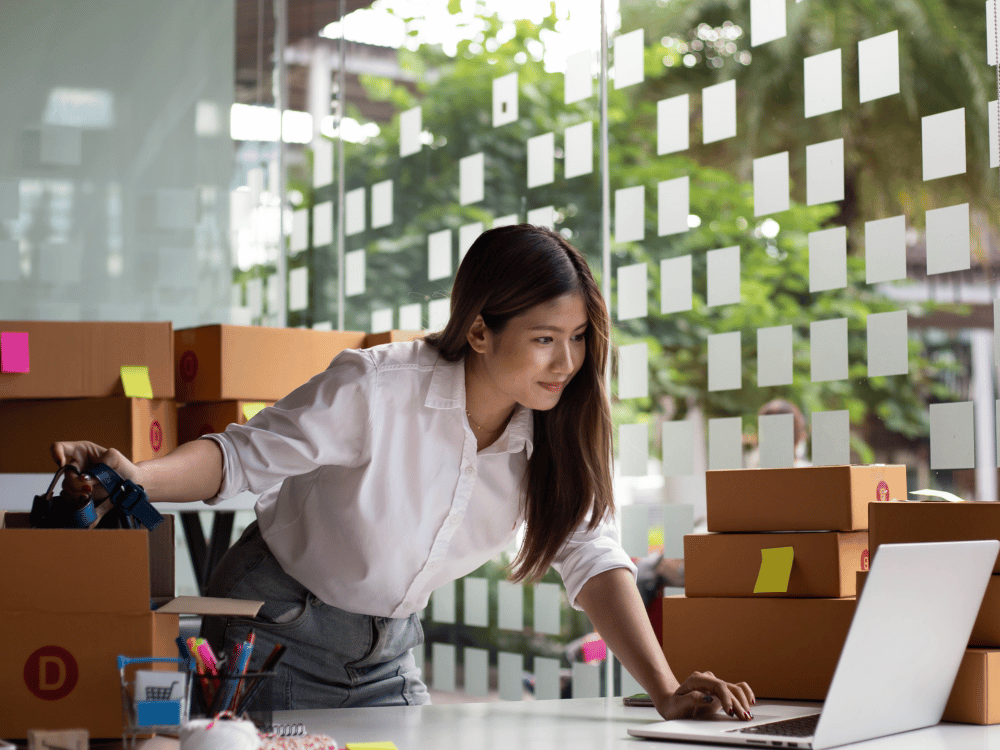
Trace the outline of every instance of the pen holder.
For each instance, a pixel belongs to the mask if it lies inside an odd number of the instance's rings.
[[[273,709],[272,686],[275,671],[267,672],[250,672],[240,675],[198,675],[194,676],[195,690],[195,698],[191,715],[206,718],[211,718],[226,710],[231,710],[237,718],[247,718],[261,731],[270,731],[273,725]]]

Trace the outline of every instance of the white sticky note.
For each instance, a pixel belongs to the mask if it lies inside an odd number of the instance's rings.
[[[432,673],[433,687],[437,691],[456,692],[456,647],[450,644],[432,643],[432,661],[433,669]]]
[[[928,210],[926,214],[926,234],[927,274],[935,274],[970,269],[971,263],[970,226],[969,203],[965,203],[943,208]]]
[[[992,66],[997,66],[997,45],[996,28],[997,18],[994,0],[986,0],[985,6],[986,14],[986,27],[987,65]]]
[[[658,101],[657,106],[657,154],[662,155],[685,150],[690,147],[690,120],[689,97],[687,93]]]
[[[251,205],[256,207],[260,201],[260,195],[264,189],[265,181],[265,173],[263,168],[259,167],[255,167],[247,170],[247,185],[251,198]]]
[[[735,136],[737,131],[736,106],[736,83],[735,79],[707,87],[702,90],[702,110],[703,142],[707,144]]]
[[[554,179],[554,133],[550,132],[527,139],[527,187],[531,188],[551,183]]]
[[[0,220],[7,219],[16,219],[19,215],[19,186],[18,182],[9,180],[0,180]]]
[[[844,200],[844,142],[842,138],[829,141],[810,145],[806,149],[807,179],[807,205],[813,205]]]
[[[19,260],[20,250],[20,245],[19,241],[11,240],[0,240],[0,281],[16,281],[20,279],[20,264]]]
[[[524,691],[522,682],[524,657],[521,653],[510,653],[500,651],[498,655],[498,692],[501,700],[512,701],[522,701]]]
[[[293,254],[308,249],[308,209],[300,209],[292,211],[292,225],[290,239],[290,250]]]
[[[623,320],[633,319],[646,316],[648,312],[647,298],[648,294],[648,271],[646,262],[624,266],[619,266],[617,270],[617,285],[618,319]]]
[[[814,292],[847,287],[846,242],[846,227],[834,227],[829,229],[808,233],[809,261],[809,292]]]
[[[742,468],[742,420],[740,416],[731,418],[714,418],[708,420],[708,470],[730,470]]]
[[[313,143],[313,187],[323,187],[332,184],[333,180],[333,142],[325,137],[319,137]]]
[[[392,308],[383,308],[373,310],[371,314],[371,333],[377,333],[393,330],[393,322],[394,312]],[[345,271],[346,269],[346,253],[345,255]]]
[[[649,505],[642,503],[622,506],[619,510],[621,517],[621,547],[630,558],[639,558],[644,557],[648,554],[650,521],[649,520]]]
[[[643,29],[636,30],[617,36],[614,41],[614,89],[620,89],[644,81],[643,48],[644,44]]]
[[[571,698],[600,698],[600,672],[603,667],[603,662],[596,664],[588,664],[580,662],[573,662],[571,669]]]
[[[758,380],[757,385],[761,387],[791,384],[793,380],[793,338],[791,325],[758,329],[757,346],[758,372]]]
[[[792,414],[776,414],[772,415],[762,415],[758,419],[759,468],[791,468],[794,463],[794,418]]]
[[[452,273],[452,241],[451,230],[446,229],[428,235],[428,279],[433,280],[450,277]]]
[[[298,311],[305,310],[308,305],[308,267],[303,266],[290,269],[288,276],[288,307],[289,311]]]
[[[836,49],[804,58],[804,114],[806,118],[842,109],[842,72],[841,49]]]
[[[564,156],[564,172],[567,179],[591,173],[593,172],[594,153],[593,138],[593,122],[589,120],[566,128],[564,136],[565,141]]]
[[[898,30],[858,42],[859,98],[861,103],[896,94],[900,92],[899,74]]]
[[[786,33],[786,9],[785,0],[750,0],[750,22],[751,46],[753,47],[784,37]]]
[[[178,188],[161,188],[156,190],[155,197],[156,227],[160,229],[190,229],[195,226],[197,215],[197,197],[194,189]]]
[[[742,369],[741,332],[737,331],[726,333],[708,335],[708,391],[716,391],[738,389],[742,387]]]
[[[618,395],[620,399],[633,398],[644,398],[649,396],[648,371],[648,345],[643,343],[619,346],[619,370]]]
[[[460,159],[460,204],[465,205],[481,201],[484,197],[484,156],[482,152]]]
[[[259,278],[253,278],[248,280],[246,286],[247,302],[247,306],[250,310],[253,317],[257,317],[262,314],[263,306],[263,280]]]
[[[361,249],[353,251],[346,252],[344,256],[345,296],[352,296],[365,293],[366,287],[366,263],[365,250]]]
[[[493,128],[515,122],[518,118],[518,75],[516,71],[493,80]]]
[[[469,647],[465,647],[463,651],[464,671],[464,678],[463,693],[484,698],[488,695],[488,660],[489,654],[488,650]]]
[[[866,283],[871,284],[906,278],[906,235],[905,217],[902,215],[865,223],[865,247]]]
[[[850,465],[850,457],[849,410],[843,410],[831,411],[813,412],[811,419],[811,429],[812,463],[817,466]]]
[[[694,506],[688,502],[678,501],[661,505],[663,528],[663,556],[668,559],[681,559],[684,555],[683,537],[694,532]]]
[[[846,318],[810,322],[810,356],[811,382],[822,382],[847,379],[848,375],[848,327]]]
[[[312,324],[311,330],[326,331],[333,331],[333,321],[319,321]],[[384,330],[390,330],[389,328]]]
[[[937,403],[929,405],[930,436],[930,470],[967,469],[975,468],[974,411],[973,401],[949,403]]]
[[[892,312],[869,314],[867,318],[867,335],[868,377],[908,374],[908,331],[907,314],[904,310]]]
[[[313,206],[313,247],[318,248],[331,245],[333,241],[333,205],[332,201],[326,201]]]
[[[660,237],[688,231],[688,216],[690,212],[690,178],[686,176],[679,178],[658,182],[658,233]]]
[[[753,160],[754,201],[754,211],[756,217],[787,210],[789,206],[789,158],[787,151]]]
[[[41,125],[40,130],[40,150],[39,159],[41,164],[45,166],[80,166],[82,159],[82,129],[75,127],[52,125]]]
[[[364,231],[366,223],[365,208],[365,188],[359,188],[345,192],[345,217],[344,230],[347,237]]]
[[[648,457],[649,429],[647,424],[624,424],[619,426],[619,445],[620,449],[619,466],[621,476],[628,476],[639,477],[648,475]]]
[[[450,581],[432,592],[431,602],[432,606],[432,615],[431,619],[436,622],[449,623],[456,623],[456,604],[455,581]]]
[[[459,258],[461,262],[474,242],[483,232],[483,226],[482,222],[475,222],[470,224],[464,225],[459,228]]]
[[[560,660],[534,656],[535,700],[556,700],[561,698],[561,680],[560,673],[561,665]]]
[[[469,626],[488,627],[488,578],[479,578],[465,577],[464,582],[464,624]]]
[[[561,631],[560,613],[561,605],[561,586],[553,583],[538,583],[534,589],[534,631],[541,633],[559,635]]]
[[[393,180],[387,180],[373,184],[371,190],[371,228],[379,228],[391,225],[393,221]]]
[[[400,158],[419,152],[421,148],[420,136],[422,129],[422,109],[418,106],[400,113]]]
[[[741,296],[740,281],[741,266],[739,245],[706,252],[707,276],[706,304],[710,307],[729,304],[739,304]]]
[[[615,190],[615,242],[620,243],[644,239],[645,217],[645,189],[643,185]]]
[[[666,314],[691,310],[693,301],[693,293],[692,256],[688,255],[660,261],[661,301],[660,310],[661,314]]]
[[[428,322],[429,330],[434,331],[438,331],[443,330],[446,326],[450,317],[450,298],[440,298],[431,300],[428,304]]]
[[[663,421],[661,433],[662,437],[662,470],[664,476],[688,476],[694,474],[694,423],[690,420]]]
[[[516,213],[495,218],[492,225],[492,228],[514,225],[519,224],[518,216]]]
[[[503,629],[520,631],[524,628],[523,615],[523,586],[508,581],[500,580],[498,584],[498,628]]]
[[[527,223],[537,226],[541,226],[551,229],[555,229],[555,211],[554,206],[546,206],[527,211]]]
[[[415,331],[422,330],[422,307],[420,303],[405,304],[399,308],[399,320],[400,330]]]
[[[924,181],[966,172],[965,107],[921,117],[922,129],[922,145],[923,177]]]
[[[592,66],[594,55],[592,50],[586,49],[567,57],[564,78],[564,104],[570,104],[591,97],[593,93],[593,79]]]
[[[998,152],[998,100],[993,100],[988,103],[988,113],[989,153],[989,167],[994,168],[1000,166],[1000,152]]]

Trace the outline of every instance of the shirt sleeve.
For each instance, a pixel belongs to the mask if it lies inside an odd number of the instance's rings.
[[[615,522],[606,516],[600,525],[593,531],[587,530],[589,515],[570,536],[567,542],[553,561],[553,566],[562,577],[571,606],[578,611],[584,611],[577,603],[576,598],[582,588],[591,577],[610,569],[624,567],[630,569],[634,579],[637,575],[637,568],[620,544],[618,528]]]
[[[218,494],[204,502],[212,506],[245,491],[260,494],[291,476],[304,474],[324,465],[359,466],[370,457],[371,409],[377,372],[369,352],[349,349],[338,354],[326,369],[269,407],[264,408],[243,425],[230,423],[223,432],[204,435],[198,439],[210,439],[218,443],[223,454],[223,478]]]

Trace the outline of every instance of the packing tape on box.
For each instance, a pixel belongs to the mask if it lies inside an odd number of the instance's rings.
[[[258,750],[261,745],[260,737],[253,722],[246,720],[195,719],[182,725],[180,732],[180,742],[181,750]]]

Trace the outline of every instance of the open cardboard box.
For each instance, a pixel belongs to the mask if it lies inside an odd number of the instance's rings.
[[[28,729],[86,728],[93,739],[122,736],[122,707],[117,655],[178,657],[179,614],[255,616],[263,602],[174,596],[174,534],[172,514],[154,530],[29,529],[27,513],[0,511],[0,568],[3,578],[3,597],[0,601],[0,674],[5,675],[2,734],[9,739],[26,739]]]

